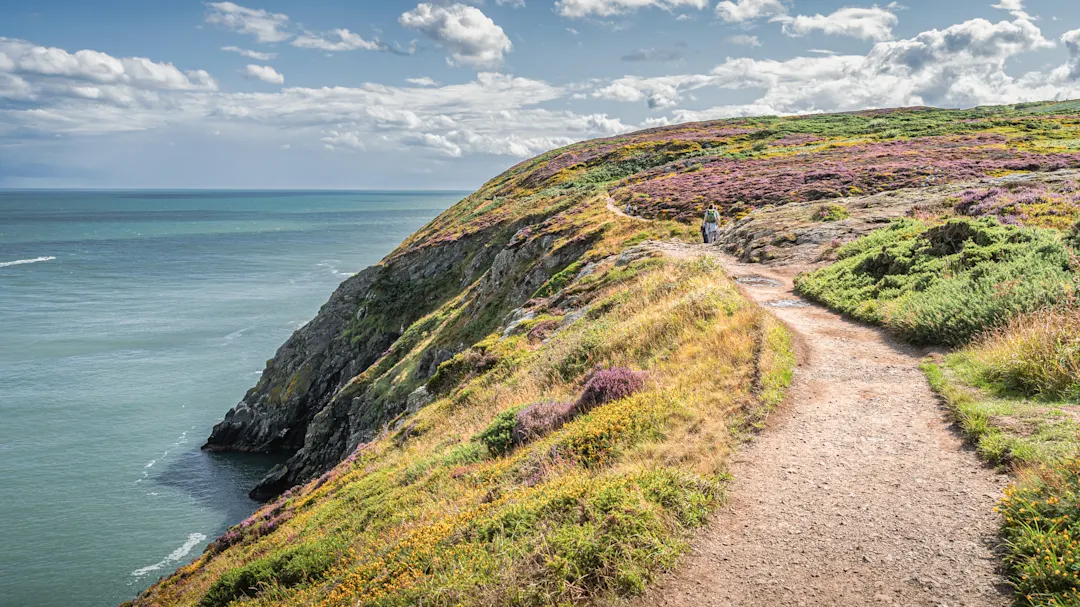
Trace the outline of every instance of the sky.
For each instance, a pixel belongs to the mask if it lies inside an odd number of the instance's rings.
[[[904,0],[888,3],[830,0],[473,0],[443,1],[341,0],[206,2],[187,0],[0,0],[0,188],[472,189],[520,161],[571,142],[682,122],[757,115],[782,115],[919,105],[958,107],[1080,97],[1080,9],[1075,0]]]

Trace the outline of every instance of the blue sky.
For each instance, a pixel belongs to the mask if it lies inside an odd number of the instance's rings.
[[[471,189],[520,160],[569,142],[677,122],[762,114],[790,114],[910,105],[954,107],[1080,96],[1080,9],[1073,0],[914,0],[886,3],[803,0],[494,0],[413,2],[346,0],[204,2],[185,0],[39,0],[0,2],[0,187],[158,187]]]

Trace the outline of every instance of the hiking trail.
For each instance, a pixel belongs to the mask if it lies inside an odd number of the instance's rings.
[[[748,297],[769,309],[791,329],[799,346],[799,364],[785,404],[771,415],[767,429],[733,457],[728,501],[696,539],[678,567],[631,604],[637,606],[713,606],[732,607],[806,605],[1005,606],[1012,594],[997,570],[998,517],[992,510],[1009,478],[985,466],[964,446],[918,367],[923,351],[897,343],[880,330],[854,323],[794,295],[792,281],[801,266],[772,267],[737,263],[714,247],[665,242],[652,245],[670,255],[692,258],[707,254],[717,256]]]

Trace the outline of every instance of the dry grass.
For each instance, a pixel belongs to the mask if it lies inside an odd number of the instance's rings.
[[[1076,400],[1080,395],[1080,308],[1062,307],[1013,318],[1002,327],[980,338],[968,351],[969,355],[980,367],[984,381],[1000,385],[1004,390],[1037,397]]]

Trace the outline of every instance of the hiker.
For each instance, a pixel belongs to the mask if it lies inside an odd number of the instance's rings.
[[[628,215],[633,215],[634,211],[631,202],[628,201],[625,208],[625,213]]]
[[[705,213],[704,220],[701,228],[703,240],[706,244],[715,243],[719,235],[719,226],[720,216],[715,204],[711,204]]]

